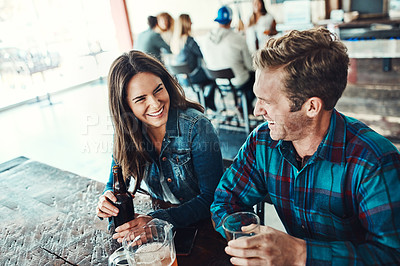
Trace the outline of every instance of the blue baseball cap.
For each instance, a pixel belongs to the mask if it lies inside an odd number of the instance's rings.
[[[222,6],[218,11],[218,15],[217,18],[213,21],[215,21],[223,25],[225,25],[232,21],[232,9],[226,6]]]

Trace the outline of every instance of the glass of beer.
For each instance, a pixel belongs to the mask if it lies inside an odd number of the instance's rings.
[[[252,236],[260,232],[260,220],[258,216],[254,213],[250,212],[237,212],[227,216],[223,219],[222,226],[225,232],[226,237],[228,241],[231,240],[246,236]]]
[[[166,266],[177,266],[177,261],[175,247],[173,239],[172,225],[165,221],[157,219],[153,219],[143,227],[139,229],[132,230],[124,237],[123,244],[127,260],[130,266],[143,265]]]
[[[108,266],[127,266],[129,265],[127,259],[126,260],[126,255],[123,247],[121,247],[114,251],[114,253],[109,257],[108,262]]]

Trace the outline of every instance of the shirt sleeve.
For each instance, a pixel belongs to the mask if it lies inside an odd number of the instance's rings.
[[[190,225],[199,221],[210,217],[210,206],[213,200],[214,192],[223,172],[223,164],[219,141],[218,137],[215,130],[210,121],[207,118],[203,117],[196,122],[192,131],[194,133],[191,137],[192,143],[191,152],[194,169],[194,174],[197,178],[200,192],[197,196],[177,207],[162,210],[158,210],[150,214],[153,217],[169,221],[175,226],[182,227]]]
[[[158,45],[160,49],[165,49],[163,50],[167,53],[172,53],[170,49],[170,47],[161,36],[162,35],[158,34],[156,36],[157,40],[156,44],[157,42]]]
[[[326,264],[339,265],[398,265],[400,261],[400,179],[400,156],[398,152],[389,152],[381,158],[379,163],[370,170],[363,171],[362,174],[358,174],[357,188],[354,199],[357,203],[358,211],[357,217],[360,222],[360,227],[366,232],[364,239],[360,239],[358,243],[347,241],[320,241],[313,239],[305,239],[307,244],[307,265],[322,265]]]
[[[113,157],[112,160],[110,171],[109,178],[108,182],[107,182],[104,190],[103,193],[109,190],[112,190],[113,188],[113,175],[112,171],[113,167],[117,164],[116,163],[114,159]]]
[[[226,170],[215,192],[214,201],[211,206],[212,218],[215,224],[215,228],[224,238],[225,236],[222,226],[222,221],[225,216],[231,213],[242,211],[253,211],[253,206],[264,199],[267,191],[264,181],[257,165],[262,165],[264,160],[262,157],[257,157],[256,149],[257,145],[256,130],[254,130],[239,151],[231,167]]]
[[[191,52],[199,58],[203,58],[203,56],[199,46],[196,41],[195,41],[193,37],[189,36],[188,39],[188,46]]]

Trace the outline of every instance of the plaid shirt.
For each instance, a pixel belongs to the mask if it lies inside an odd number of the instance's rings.
[[[347,117],[334,110],[332,115],[328,132],[315,153],[301,169],[297,169],[296,153],[291,142],[285,141],[275,141],[270,138],[268,124],[264,123],[254,130],[240,150],[232,165],[224,174],[217,188],[211,210],[217,231],[224,235],[221,223],[222,218],[230,213],[246,210],[252,211],[254,205],[269,196],[289,235],[306,240],[307,247],[307,264],[330,265],[361,265],[366,264],[385,265],[400,264],[400,155],[398,150],[386,139],[355,119]]]

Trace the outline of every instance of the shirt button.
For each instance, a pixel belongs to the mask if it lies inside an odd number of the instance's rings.
[[[304,225],[300,226],[303,228],[301,229],[305,229],[305,226]]]
[[[173,181],[171,180],[173,179],[169,178],[168,177],[167,182],[171,183]]]
[[[162,161],[166,161],[168,159],[166,157],[162,157]]]
[[[179,198],[180,201],[183,201],[183,198]]]

